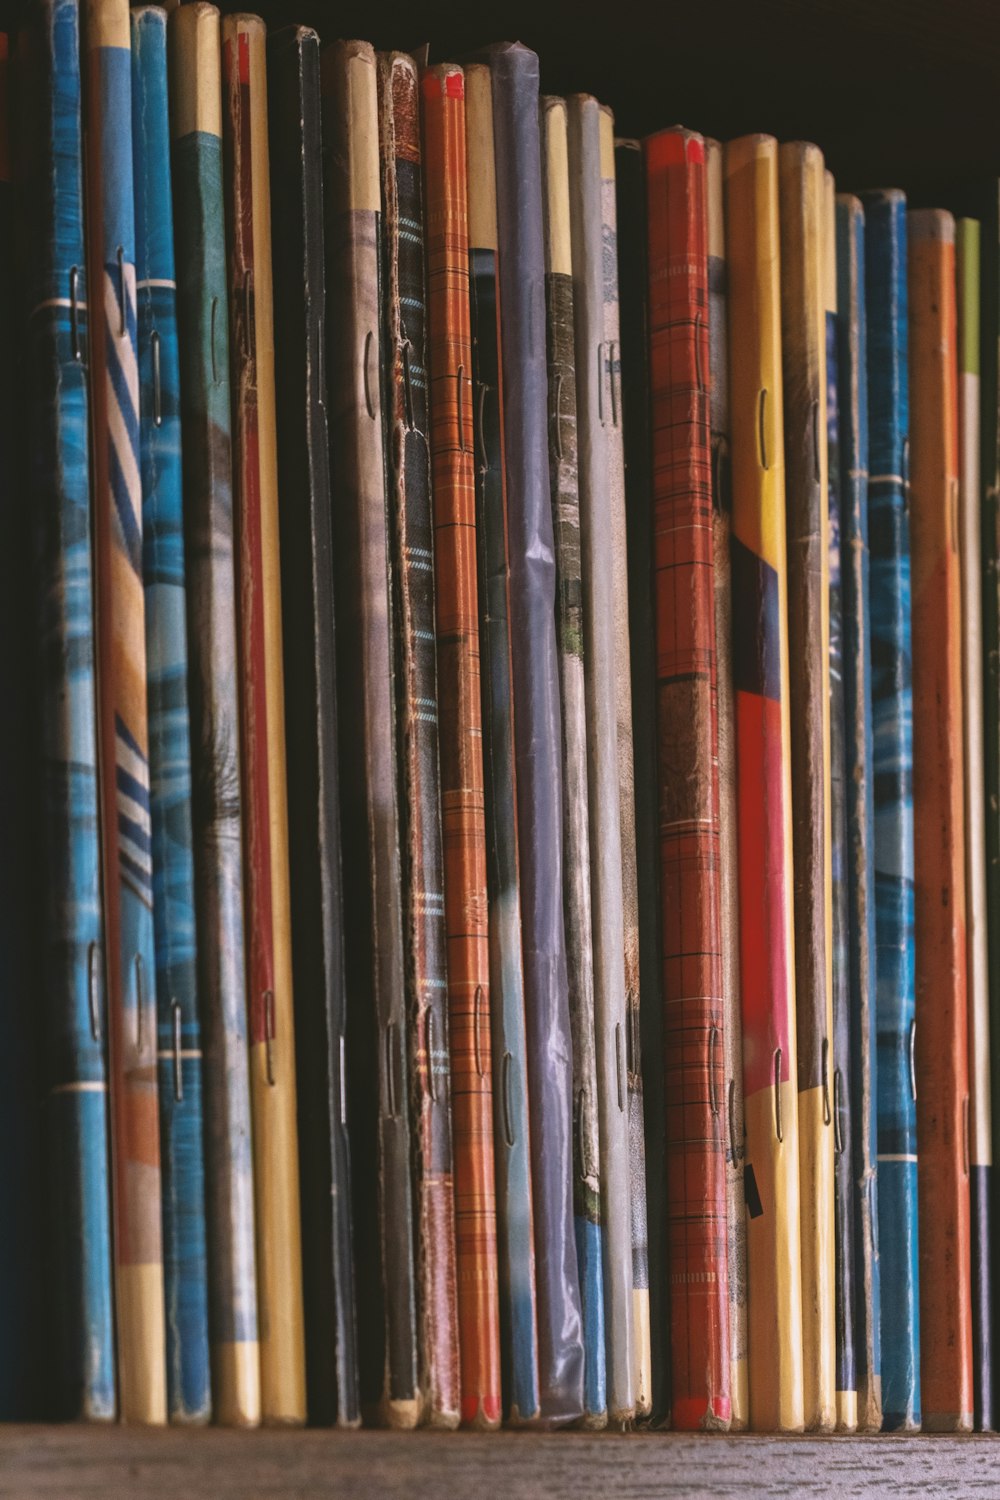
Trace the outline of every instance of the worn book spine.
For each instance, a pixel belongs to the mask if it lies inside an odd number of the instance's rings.
[[[740,999],[737,776],[733,674],[731,537],[732,533],[732,500],[729,415],[728,278],[725,237],[724,148],[715,140],[705,139],[708,242],[710,425],[712,478],[719,809],[720,924],[722,968],[726,1191],[727,1272],[729,1319],[731,1430],[745,1430],[748,1420],[747,1351],[747,1246],[744,1183],[745,1137],[743,1101],[742,1021]]]
[[[984,747],[982,601],[980,522],[980,222],[962,218],[956,225],[959,445],[959,546],[962,598],[962,646],[965,797],[964,810],[967,907],[967,963],[969,1047],[969,1151],[973,1343],[974,1423],[977,1431],[993,1427],[993,1395],[991,1365],[992,1280],[990,1262],[992,1137],[986,859],[986,813]]]
[[[659,762],[668,1227],[671,1286],[672,1422],[678,1428],[727,1428],[731,1417],[725,1159],[724,1070],[717,710],[709,350],[707,175],[703,137],[677,128],[652,135],[646,145],[649,260],[649,327]]]
[[[180,387],[167,87],[167,16],[160,7],[143,6],[131,9],[133,150],[134,154],[140,457],[143,511],[143,573],[146,616],[154,916],[158,1034],[168,1415],[173,1422],[207,1422],[211,1415],[202,1094],[203,1067],[197,982],[185,565],[184,559]]]
[[[223,1425],[254,1425],[261,1416],[244,938],[236,585],[233,537],[229,355],[222,151],[220,16],[212,4],[195,3],[176,8],[169,22],[174,223],[178,314],[192,775],[192,821],[197,922],[197,977],[204,1055],[204,1137],[213,1415]]]
[[[491,75],[486,64],[470,64],[465,74],[469,245],[480,666],[482,702],[489,943],[490,1004],[494,1081],[493,1106],[502,1333],[501,1362],[507,1376],[509,1411],[516,1422],[538,1413],[538,1358],[530,1177],[526,1041],[520,907],[509,592],[509,550],[503,438],[503,400],[495,166]]]
[[[538,1316],[540,1422],[557,1425],[578,1419],[583,1410],[584,1350],[573,1218],[572,1047],[568,1000],[563,906],[562,741],[555,612],[556,568],[547,459],[547,394],[543,210],[539,113],[539,63],[536,54],[520,44],[502,43],[488,50],[492,76],[500,261],[501,324],[504,389],[504,446],[507,484],[510,591],[523,952],[529,1065],[530,1138]]]
[[[968,1147],[969,1109],[964,788],[962,720],[962,644],[958,490],[955,224],[951,215],[939,210],[909,214],[909,314],[912,411],[910,479],[911,493],[915,852],[916,1000],[915,1069],[920,1156],[918,1171],[920,1276],[921,1372],[924,1426],[931,1431],[966,1431],[972,1427],[973,1401]]]
[[[260,18],[232,14],[223,20],[223,118],[226,170],[235,461],[234,482],[240,606],[245,893],[248,963],[248,990],[262,1414],[265,1423],[302,1423],[306,1415],[301,1241],[292,978],[276,434],[265,27]]]
[[[648,270],[645,165],[641,141],[616,140],[615,163],[620,314],[622,419],[625,465],[625,496],[635,811],[635,847],[638,893],[639,970],[642,978],[642,1007],[631,1011],[628,1040],[630,1076],[638,1071],[642,1090],[632,1087],[629,1097],[630,1154],[638,1160],[640,1130],[643,1161],[658,1162],[663,1154],[664,1124],[663,1016],[660,965],[660,913],[655,624],[653,597],[651,440],[648,356]],[[637,1395],[637,1415],[657,1427],[663,1423],[668,1409],[668,1272],[666,1266],[666,1174],[645,1170],[644,1196],[632,1195],[634,1300],[649,1292],[649,1385]],[[642,1286],[636,1251],[645,1243],[646,1287]]]
[[[101,888],[93,577],[94,533],[90,502],[87,364],[90,340],[83,221],[80,16],[77,0],[37,0],[27,12],[21,38],[23,155],[20,166],[24,209],[25,417],[30,454],[26,475],[34,518],[32,533],[35,599],[37,724],[40,780],[38,961],[43,1139],[49,1166],[45,1200],[51,1322],[49,1411],[53,1417],[108,1421],[116,1415],[108,1117],[107,1029]]]
[[[329,450],[324,357],[326,331],[321,142],[319,39],[309,28],[288,27],[269,36],[267,57],[274,272],[276,401],[285,684],[285,724],[289,763],[288,800],[300,1184],[302,1207],[306,1377],[309,1419],[313,1424],[355,1426],[360,1420],[350,1204],[350,1154],[343,1108],[346,998],[343,922]]]
[[[444,65],[426,70],[422,79],[427,244],[431,455],[434,501],[436,613],[440,701],[442,705],[441,786],[444,841],[453,1109],[455,1132],[456,1256],[458,1272],[463,1422],[491,1428],[500,1421],[499,1316],[493,1140],[486,834],[480,665],[480,607],[476,560],[477,532],[464,77],[461,67]]]
[[[822,264],[825,181],[823,156],[818,147],[798,142],[783,145],[779,152],[782,332],[788,579],[795,951],[803,1320],[804,1415],[807,1430],[831,1431],[836,1421],[835,1398],[833,1167],[834,1151],[830,1086],[832,1022],[831,945],[830,732],[827,678],[829,650],[829,586],[827,498],[825,335]]]
[[[916,1080],[914,1070],[915,1013],[914,918],[913,701],[911,675],[911,630],[909,468],[909,396],[906,203],[902,192],[865,194],[865,284],[867,367],[870,422],[870,599],[873,734],[876,1012],[877,1206],[859,1195],[855,1204],[858,1253],[855,1288],[859,1398],[865,1392],[860,1373],[871,1346],[868,1324],[880,1305],[881,1363],[881,1409],[886,1430],[914,1430],[920,1426],[920,1316],[918,1288]],[[872,1302],[868,1243],[877,1226],[881,1304]],[[852,1129],[868,1129],[858,1110],[852,1109]]]
[[[617,388],[605,335],[602,213],[601,106],[591,96],[575,95],[568,99],[568,150],[574,302],[581,539],[587,716],[590,732],[588,786],[601,1197],[602,1201],[608,1422],[630,1423],[636,1415],[626,1068],[627,990],[625,967],[622,801],[618,745],[617,647],[614,595],[616,588],[614,499],[610,439]]]
[[[574,1167],[574,1215],[585,1350],[583,1426],[599,1429],[607,1420],[603,1255],[590,878],[589,805],[587,778],[587,724],[584,671],[585,648],[581,567],[580,504],[577,462],[576,373],[566,103],[561,98],[545,97],[542,102],[549,391],[549,465],[557,571],[557,613],[563,744],[564,915],[573,1051]]]
[[[857,1425],[857,1385],[855,1351],[855,1281],[854,1196],[851,1117],[851,1059],[850,948],[847,849],[848,844],[843,643],[842,526],[838,412],[837,284],[835,184],[829,171],[824,175],[823,274],[826,327],[826,343],[829,602],[829,683],[831,742],[831,995],[832,999],[831,1090],[834,1138],[835,1327],[836,1430],[853,1432]]]
[[[793,963],[790,752],[786,539],[783,446],[777,143],[768,136],[748,136],[726,148],[726,244],[729,279],[730,426],[733,470],[733,673],[736,707],[741,968],[746,1142],[745,1178],[748,1248],[749,1425],[758,1431],[798,1431],[804,1423],[796,1063],[795,973]]]
[[[87,142],[88,280],[101,309],[90,351],[98,680],[98,760],[100,777],[111,1088],[116,1320],[119,1399],[124,1420],[158,1424],[167,1419],[164,1288],[157,1074],[157,1042],[145,626],[142,574],[143,518],[140,467],[129,11],[126,0],[88,0],[86,22],[88,58],[86,130]]]
[[[461,1414],[455,1251],[455,1220],[443,856],[440,803],[438,689],[434,629],[433,532],[430,469],[419,84],[416,63],[405,53],[390,53],[378,57],[379,135],[382,195],[383,350],[393,587],[397,601],[396,698],[401,814],[404,830],[404,920],[408,934],[407,973],[413,1116],[418,1148],[415,1184],[420,1333],[420,1380],[424,1420],[433,1427],[455,1427]]]
[[[421,1416],[414,1239],[400,822],[396,765],[394,615],[390,589],[390,543],[378,353],[381,307],[378,247],[380,212],[376,55],[367,43],[341,41],[323,49],[321,65],[327,308],[326,345],[332,488],[334,584],[338,604],[337,665],[343,862],[351,877],[343,882],[347,989],[347,1098],[352,1160],[356,1303],[359,1320],[359,1373],[362,1404],[395,1428],[414,1427]]]

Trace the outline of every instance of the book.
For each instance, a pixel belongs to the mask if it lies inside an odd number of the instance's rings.
[[[866,332],[870,435],[870,598],[873,723],[875,934],[877,1037],[876,1083],[878,1182],[877,1219],[865,1225],[867,1236],[877,1228],[880,1272],[880,1306],[873,1301],[862,1255],[858,1260],[858,1357],[865,1358],[872,1342],[861,1321],[880,1311],[881,1409],[886,1430],[914,1430],[920,1426],[920,1336],[917,1213],[917,1134],[914,1053],[915,1035],[913,729],[909,478],[909,389],[906,200],[901,192],[864,194]],[[855,1207],[862,1218],[868,1210],[863,1197]],[[855,1113],[853,1122],[867,1130],[867,1123]]]
[[[144,609],[142,571],[143,518],[140,468],[129,12],[125,0],[88,0],[86,15],[87,75],[87,280],[102,310],[89,346],[91,402],[98,681],[98,771],[100,787],[111,1098],[116,1327],[120,1409],[125,1421],[163,1424],[167,1414],[164,1288],[157,1074],[157,1034]]]
[[[725,1075],[727,1280],[729,1297],[729,1325],[731,1430],[744,1430],[748,1421],[747,1351],[747,1246],[744,1183],[745,1133],[743,1097],[742,1020],[740,1003],[737,775],[733,676],[732,583],[731,557],[732,501],[729,420],[728,277],[725,237],[724,148],[716,140],[706,139],[710,403],[709,408],[712,477],[719,817],[719,884],[723,1011],[723,1052]]]
[[[851,1001],[846,762],[846,732],[843,648],[842,530],[838,408],[838,320],[835,183],[828,170],[824,182],[823,269],[826,333],[829,613],[829,686],[831,737],[831,832],[832,916],[831,929],[832,1063],[831,1100],[834,1134],[835,1333],[836,1430],[853,1432],[857,1425],[857,1382],[855,1348],[855,1228],[851,1106]]]
[[[832,917],[830,807],[828,478],[824,436],[826,424],[825,323],[823,268],[824,161],[818,146],[796,142],[782,145],[779,152],[782,343],[787,532],[794,897],[794,931],[803,1309],[804,1416],[807,1430],[831,1431],[836,1422],[833,1179],[834,1152],[831,1093],[832,987],[830,931]]]
[[[32,528],[35,711],[39,764],[38,835],[39,893],[38,930],[40,1116],[47,1177],[44,1187],[49,1351],[47,1407],[53,1417],[107,1422],[117,1415],[113,1312],[106,986],[101,888],[93,572],[95,538],[89,477],[88,294],[84,247],[80,16],[77,0],[36,0],[26,10],[20,37],[22,180],[25,426],[29,459],[25,475],[34,521]]]
[[[306,1415],[301,1242],[292,976],[275,401],[265,26],[257,17],[226,16],[222,22],[223,113],[234,425],[234,501],[238,558],[244,837],[244,880],[254,1173],[262,1418],[270,1423],[302,1423]]]
[[[326,357],[332,486],[334,589],[338,604],[337,671],[343,861],[353,878],[344,881],[347,994],[347,1111],[351,1145],[361,1404],[395,1428],[413,1428],[421,1414],[412,1184],[400,820],[396,771],[395,686],[389,523],[378,350],[380,320],[378,245],[380,205],[376,55],[366,42],[336,42],[321,54],[327,307]]]
[[[148,674],[147,689],[157,1015],[168,1414],[172,1422],[207,1422],[211,1414],[202,1093],[203,1067],[197,973],[183,513],[179,362],[170,165],[170,132],[167,93],[167,16],[159,6],[141,6],[130,10],[139,390],[139,450],[143,515],[143,573]]]
[[[961,587],[965,860],[967,909],[966,950],[969,1038],[969,1161],[974,1418],[976,1430],[992,1428],[994,1403],[990,1355],[992,1311],[990,1170],[992,1153],[989,984],[984,743],[980,457],[980,336],[981,226],[978,220],[961,217],[956,224],[959,492],[959,546]]]
[[[591,96],[573,95],[567,101],[568,153],[574,304],[583,616],[586,651],[584,661],[588,730],[588,795],[596,1047],[607,1371],[608,1423],[625,1425],[634,1419],[636,1407],[626,1067],[627,1007],[621,775],[618,732],[618,669],[615,592],[621,581],[616,572],[613,472],[609,433],[618,396],[604,316],[604,237],[602,229],[601,106]]]
[[[868,418],[864,259],[864,213],[857,200],[846,198],[836,206],[838,241],[838,404],[841,527],[843,542],[843,652],[847,805],[847,868],[852,1031],[851,1081],[853,1110],[852,1133],[855,1188],[855,1298],[861,1332],[856,1344],[859,1428],[877,1431],[882,1421],[881,1376],[880,1264],[877,1230],[877,1048],[875,988],[873,749],[867,498],[868,458]]]
[[[468,211],[479,626],[489,939],[490,1012],[493,1044],[493,1137],[497,1184],[497,1235],[500,1266],[502,1366],[507,1371],[508,1406],[517,1421],[535,1416],[538,1410],[538,1359],[530,1176],[527,1061],[522,952],[510,631],[508,531],[503,440],[503,401],[492,89],[489,67],[473,63],[465,69]]]
[[[319,38],[310,28],[288,26],[269,35],[267,57],[275,318],[275,371],[285,697],[295,1036],[307,1410],[312,1424],[354,1426],[360,1422],[351,1216],[350,1152],[345,1116],[346,1012],[339,790],[329,439],[322,355],[326,336],[321,140]]]
[[[499,240],[504,436],[507,488],[515,742],[528,1060],[529,1110],[539,1347],[540,1423],[558,1424],[576,1420],[583,1410],[584,1347],[572,1207],[572,1050],[568,1003],[563,906],[561,723],[554,603],[556,570],[547,466],[547,386],[544,290],[544,246],[537,55],[520,44],[501,43],[487,51],[492,76]]]
[[[744,1059],[745,1191],[747,1208],[749,1425],[756,1431],[798,1431],[804,1424],[796,1066],[795,976],[793,967],[790,751],[788,683],[787,584],[779,286],[778,147],[772,137],[750,135],[726,147],[726,249],[729,280],[730,430],[733,493],[732,548],[733,667],[736,724],[741,990]]]
[[[391,566],[398,594],[396,665],[397,726],[401,810],[407,851],[404,866],[404,918],[409,934],[407,949],[414,1124],[421,1150],[414,1189],[418,1227],[417,1273],[420,1281],[420,1388],[428,1425],[452,1428],[461,1418],[455,1242],[454,1163],[451,1110],[444,871],[440,803],[438,693],[434,625],[433,525],[430,473],[424,245],[419,86],[416,63],[407,54],[378,55],[379,138],[382,188],[384,396],[390,488]]]
[[[570,230],[567,112],[565,100],[550,96],[542,99],[549,391],[549,465],[557,571],[557,615],[562,722],[564,877],[564,908],[569,1001],[573,1048],[574,1148],[574,1218],[585,1353],[583,1426],[593,1428],[606,1426],[607,1412],[602,1220],[590,879],[590,854],[585,661],[574,332],[574,295]]]
[[[455,64],[425,70],[421,83],[426,197],[430,435],[434,505],[436,620],[442,729],[441,770],[455,1163],[456,1232],[463,1422],[484,1428],[498,1425],[501,1413],[496,1208],[493,1145],[487,874],[480,656],[479,583],[476,564],[477,518],[475,475],[464,74]]]
[[[962,732],[962,662],[958,495],[955,228],[951,214],[931,209],[908,214],[908,283],[912,420],[910,459],[914,745],[916,992],[915,1068],[917,1105],[922,1407],[924,1427],[932,1431],[971,1430],[973,1410],[968,1149],[968,1043]]]
[[[671,1423],[680,1429],[727,1428],[731,1417],[725,1160],[724,1035],[722,979],[714,569],[715,531],[711,464],[707,174],[704,138],[680,128],[658,132],[646,142],[649,267],[649,331],[659,760],[668,1239],[671,1286]]]
[[[205,1078],[203,1105],[213,1417],[221,1424],[253,1426],[260,1418],[260,1381],[243,906],[243,862],[236,587],[234,547],[228,319],[222,152],[220,15],[211,4],[194,3],[175,8],[168,23],[170,100],[182,440],[189,697],[192,770],[192,823],[197,923],[197,987],[201,1012]]]

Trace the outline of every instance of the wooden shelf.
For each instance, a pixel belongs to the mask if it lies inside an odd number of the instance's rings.
[[[487,1500],[580,1500],[593,1494],[613,1500],[649,1500],[653,1497],[835,1496],[840,1500],[880,1493],[889,1496],[922,1490],[939,1500],[1000,1492],[1000,1440],[986,1436],[787,1438],[682,1434],[460,1434],[262,1430],[248,1433],[219,1429],[149,1431],[129,1428],[0,1426],[0,1497],[22,1500],[121,1500],[130,1495],[159,1500],[300,1500],[335,1494],[348,1500],[410,1500],[419,1493]]]

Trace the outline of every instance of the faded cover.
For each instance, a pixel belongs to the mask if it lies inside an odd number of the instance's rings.
[[[911,663],[910,513],[908,490],[909,444],[909,397],[906,203],[902,192],[866,193],[864,259],[868,390],[870,420],[869,497],[870,603],[873,730],[876,1011],[877,1031],[876,1102],[878,1167],[877,1240],[879,1249],[883,1425],[888,1430],[913,1430],[920,1426],[920,1326],[917,1209],[917,1143],[915,1045],[913,730]],[[864,1330],[873,1308],[858,1262],[858,1361],[871,1344]],[[868,1130],[867,1117],[852,1109],[856,1129]],[[859,1199],[857,1213],[867,1210]]]
[[[223,22],[223,96],[234,423],[234,492],[238,557],[243,778],[245,916],[247,931],[251,1101],[253,1114],[262,1417],[268,1422],[302,1423],[306,1414],[300,1211],[292,976],[275,402],[265,28],[256,17],[227,16]]]
[[[495,175],[491,75],[484,63],[466,68],[466,124],[479,628],[489,932],[490,1013],[493,1042],[493,1106],[502,1338],[501,1357],[507,1383],[509,1411],[514,1422],[532,1418],[538,1411],[538,1356],[531,1203],[526,1041],[520,910],[509,604],[508,540],[504,459]]]
[[[335,43],[322,52],[328,382],[335,587],[338,603],[337,659],[343,860],[352,877],[343,884],[347,982],[348,1111],[351,1140],[361,1400],[394,1427],[413,1427],[419,1419],[417,1300],[414,1256],[400,829],[395,748],[395,699],[389,533],[378,352],[380,317],[378,244],[381,203],[378,161],[377,83],[374,52],[366,43]]]
[[[313,1424],[351,1426],[360,1422],[352,1244],[350,1155],[345,1114],[345,989],[330,481],[325,374],[325,288],[318,35],[307,28],[286,28],[268,39],[268,96],[274,265],[276,410],[278,438],[286,734],[288,749],[288,799],[300,1182],[303,1226],[302,1259],[308,1416]]]
[[[140,469],[129,13],[126,0],[88,0],[86,29],[88,53],[87,130],[88,280],[102,309],[97,334],[89,343],[96,562],[99,722],[98,734],[111,1083],[116,1320],[120,1414],[127,1420],[162,1424],[167,1416],[160,1151],[157,1099],[157,1036],[142,551],[143,525]]]
[[[438,694],[434,625],[433,537],[431,504],[421,152],[417,67],[403,52],[378,57],[379,142],[381,163],[384,399],[390,496],[391,567],[396,599],[396,702],[401,814],[404,840],[403,866],[412,1103],[416,1135],[415,1178],[420,1333],[419,1356],[424,1419],[432,1426],[453,1427],[459,1422],[460,1383],[455,1253],[455,1219],[451,1109],[443,849],[440,808]]]
[[[606,336],[604,304],[605,252],[602,215],[601,106],[589,95],[572,95],[567,101],[571,232],[574,297],[583,617],[587,649],[584,662],[588,729],[590,862],[601,1195],[602,1202],[608,1420],[628,1424],[636,1415],[626,1060],[627,1014],[622,805],[618,735],[616,590],[621,582],[616,573],[612,438],[618,387]]]
[[[543,1421],[567,1422],[582,1414],[584,1355],[572,1208],[572,1049],[568,1005],[563,909],[561,727],[555,618],[556,567],[547,468],[547,381],[545,335],[543,221],[538,110],[538,57],[520,44],[501,43],[488,52],[493,77],[505,403],[504,428],[507,493],[523,947],[528,1044],[532,1174],[538,1301],[540,1415]]]
[[[615,142],[615,165],[621,349],[621,389],[625,474],[625,495],[635,811],[639,971],[642,977],[643,1003],[630,1009],[628,1034],[630,1155],[633,1162],[654,1163],[662,1159],[664,1136],[663,1020],[660,967],[660,907],[655,634],[653,596],[651,448],[647,338],[648,308],[646,187],[642,142],[619,140]],[[632,1199],[634,1299],[646,1297],[649,1313],[648,1381],[639,1378],[636,1415],[660,1426],[669,1410],[668,1275],[666,1260],[666,1180],[663,1171],[644,1171],[644,1195]],[[644,1244],[646,1272],[644,1283],[635,1252]],[[635,1133],[642,1131],[642,1156]]]
[[[135,184],[137,319],[140,395],[140,464],[143,504],[143,574],[146,610],[154,917],[158,1034],[168,1415],[175,1422],[207,1422],[211,1413],[200,1015],[197,986],[185,569],[184,565],[179,362],[167,96],[167,17],[159,7],[139,7],[130,12],[132,47],[132,125]]]
[[[851,1015],[847,805],[843,636],[842,546],[838,405],[836,214],[834,181],[829,170],[825,175],[823,239],[823,271],[826,326],[825,366],[826,382],[828,502],[830,762],[831,766],[831,997],[832,1001],[831,1092],[834,1138],[835,1309],[837,1431],[855,1431],[857,1424],[857,1382],[855,1348],[855,1221],[851,1108]]]
[[[573,1050],[574,1151],[574,1218],[585,1346],[584,1425],[595,1429],[606,1425],[607,1414],[603,1255],[591,908],[585,656],[578,472],[575,350],[566,103],[562,99],[546,97],[541,100],[545,199],[546,304],[549,381],[549,467],[557,572],[557,615],[563,744],[564,912],[569,1000]]]
[[[994,1403],[991,1364],[992,1277],[990,1269],[992,1132],[990,1077],[990,1030],[987,915],[981,548],[980,537],[980,222],[963,218],[957,222],[958,370],[960,495],[959,499],[965,792],[964,812],[967,903],[967,961],[970,1093],[968,1143],[969,1147],[974,1400],[974,1420],[977,1430],[992,1428]]]
[[[116,1413],[112,1280],[105,1002],[96,755],[96,697],[92,583],[93,543],[88,466],[88,301],[84,261],[79,8],[76,0],[37,0],[28,8],[20,40],[24,153],[20,165],[23,197],[26,423],[34,572],[40,801],[38,832],[41,904],[38,911],[42,1114],[48,1178],[45,1189],[50,1347],[48,1410],[53,1417],[110,1420]]]
[[[873,747],[867,503],[868,459],[868,422],[863,210],[855,198],[838,200],[838,402],[841,531],[843,540],[842,593],[847,813],[847,865],[852,1034],[851,1070],[855,1195],[858,1427],[877,1431],[881,1424],[881,1308],[877,1189],[877,1067],[875,963]]]
[[[742,1030],[740,995],[737,780],[733,673],[731,545],[732,507],[729,407],[728,292],[723,178],[724,149],[717,141],[706,139],[708,248],[710,411],[714,546],[713,550],[719,781],[720,928],[721,932],[726,1148],[727,1263],[729,1319],[731,1430],[744,1430],[748,1421],[747,1353],[747,1247],[744,1184],[745,1134],[743,1099]]]
[[[957,376],[954,222],[950,214],[931,210],[908,215],[910,366],[913,413],[910,472],[911,496],[914,747],[916,985],[917,1020],[915,1046],[918,1137],[921,1363],[924,1426],[931,1431],[971,1430],[973,1407],[968,1146],[968,1044],[962,726],[960,562],[958,548]]]
[[[654,593],[656,637],[666,1123],[673,1426],[684,1429],[727,1428],[731,1417],[725,1149],[724,1037],[714,571],[710,409],[707,174],[703,137],[677,128],[654,134],[646,143],[649,256],[649,347],[652,444]]]
[[[733,671],[736,721],[740,895],[740,943],[746,1139],[745,1183],[748,1251],[749,1425],[758,1431],[797,1431],[804,1426],[796,1066],[795,981],[793,963],[786,541],[779,288],[778,147],[772,137],[750,135],[726,146],[726,241],[729,281],[730,423],[733,483]]]
[[[236,607],[231,465],[229,355],[222,156],[220,18],[214,6],[198,2],[178,8],[169,21],[173,188],[180,374],[192,779],[192,814],[197,922],[197,979],[205,1063],[204,1136],[213,1415],[219,1423],[249,1425],[260,1420],[260,1396],[244,938]]]

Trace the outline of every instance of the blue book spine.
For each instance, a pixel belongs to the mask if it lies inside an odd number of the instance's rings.
[[[35,519],[34,547],[39,646],[37,688],[40,723],[41,828],[40,995],[43,1000],[43,1063],[51,1315],[51,1416],[111,1420],[116,1412],[110,1221],[109,1135],[96,728],[93,550],[89,474],[87,373],[88,313],[84,252],[80,34],[78,0],[41,0],[30,8],[25,97],[33,126],[25,135],[37,157],[25,164],[27,250],[29,483]]]
[[[168,1409],[172,1421],[208,1421],[211,1410],[209,1358],[204,1164],[202,1146],[202,1055],[197,993],[190,742],[179,374],[167,84],[166,13],[155,6],[131,11],[132,63],[132,122],[136,241],[137,338],[140,388],[140,463],[143,515],[143,581],[146,609],[147,687],[152,837],[164,1267],[167,1343]]]
[[[878,1430],[882,1420],[880,1294],[877,1186],[877,1078],[874,865],[873,850],[874,802],[872,772],[873,735],[868,592],[868,419],[865,276],[865,219],[859,200],[841,195],[837,202],[838,400],[840,468],[840,516],[842,532],[843,652],[847,802],[847,862],[851,988],[853,1152],[856,1195],[855,1207],[858,1415],[861,1430]]]
[[[918,1268],[916,1107],[913,1061],[915,1006],[910,550],[907,498],[908,398],[906,202],[899,191],[865,194],[867,220],[866,277],[871,436],[870,514],[872,675],[874,725],[879,1227],[882,1270],[883,1390],[884,1424],[890,1431],[920,1426],[920,1336]]]

